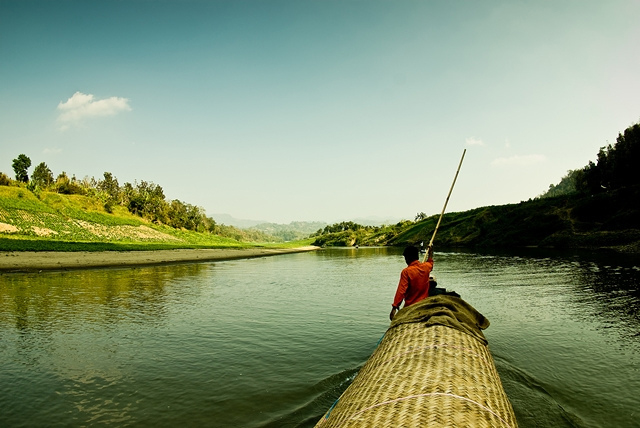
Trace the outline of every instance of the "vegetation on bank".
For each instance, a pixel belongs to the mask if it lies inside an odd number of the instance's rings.
[[[427,244],[438,221],[438,215],[429,216],[421,212],[412,220],[404,220],[393,225],[367,226],[351,222],[342,222],[320,228],[306,240],[304,230],[310,223],[299,223],[294,231],[287,231],[285,227],[264,226],[269,234],[255,228],[242,230],[231,226],[219,225],[200,208],[177,200],[166,201],[161,187],[147,182],[118,184],[117,179],[106,171],[102,180],[69,178],[63,171],[55,180],[45,163],[40,163],[29,178],[28,171],[32,160],[21,154],[14,161],[15,181],[0,172],[0,250],[115,250],[265,246],[290,247],[305,245],[332,246],[363,246]],[[640,170],[635,166],[640,160],[640,124],[635,124],[619,135],[615,144],[602,147],[597,155],[597,161],[570,172],[556,185],[551,185],[546,193],[532,200],[515,204],[483,207],[463,212],[444,214],[436,242],[439,247],[513,247],[534,246],[568,248],[613,248],[625,251],[640,252]]]
[[[24,186],[0,186],[0,251],[62,251],[149,250],[191,248],[235,248],[262,246],[267,247],[293,247],[311,244],[309,239],[283,243],[272,238],[261,241],[254,238],[265,234],[253,234],[229,226],[217,225],[213,232],[208,231],[200,232],[153,222],[132,213],[122,206],[113,207],[110,213],[106,211],[101,201],[88,196],[78,195],[65,195],[45,191],[36,196]]]
[[[590,162],[584,168],[568,172],[558,185],[551,185],[546,193],[535,199],[517,204],[483,207],[459,213],[447,213],[443,217],[436,241],[438,247],[485,247],[502,248],[532,246],[567,248],[612,248],[623,251],[640,252],[640,170],[636,166],[640,160],[640,124],[635,124],[619,135],[614,146],[609,145],[600,149],[596,162]],[[393,225],[370,227],[346,223],[329,226],[316,232],[314,245],[331,246],[403,245],[428,244],[440,215],[428,216],[419,212],[413,221],[407,220]]]
[[[326,225],[324,222],[307,222],[295,221],[287,224],[265,223],[261,223],[251,227],[243,229],[246,232],[251,232],[256,231],[275,238],[279,241],[283,242],[296,241],[306,239],[319,227]]]

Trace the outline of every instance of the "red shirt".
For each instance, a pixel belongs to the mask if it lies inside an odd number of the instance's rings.
[[[420,301],[427,297],[429,292],[429,275],[433,268],[433,260],[429,259],[426,263],[422,263],[418,260],[413,261],[401,272],[400,279],[393,303],[393,307],[399,307],[404,299],[405,307]]]

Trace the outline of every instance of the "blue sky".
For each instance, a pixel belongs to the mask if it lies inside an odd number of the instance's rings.
[[[0,1],[0,170],[13,177],[12,159],[25,152],[35,165],[45,161],[56,176],[61,172],[99,178],[108,170],[122,183],[146,180],[161,185],[168,199],[178,199],[205,208],[207,214],[226,213],[235,217],[285,223],[298,220],[341,221],[359,217],[412,218],[419,212],[436,215],[441,210],[463,150],[468,150],[447,211],[518,202],[539,195],[569,171],[586,165],[606,143],[614,143],[619,132],[640,120],[639,1],[343,1],[198,1],[194,0],[64,1]]]

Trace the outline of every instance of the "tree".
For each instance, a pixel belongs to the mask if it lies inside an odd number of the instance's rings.
[[[135,188],[129,183],[125,183],[123,190],[123,196],[128,209],[132,213],[149,219],[156,222],[166,223],[168,205],[161,186],[142,180]]]
[[[86,193],[80,182],[74,176],[70,179],[64,171],[56,177],[55,188],[55,192],[62,194],[78,194],[82,195]]]
[[[169,225],[175,228],[183,228],[188,230],[199,231],[208,230],[211,226],[207,224],[204,209],[178,200],[172,200],[167,209],[168,225]]]
[[[33,172],[31,179],[34,183],[42,188],[45,188],[49,186],[53,183],[54,179],[52,172],[48,167],[45,162],[42,162],[36,166]]]
[[[0,173],[0,186],[9,186],[11,183],[11,181],[9,177],[5,174],[1,172]]]
[[[97,184],[97,188],[107,194],[114,201],[118,199],[120,192],[118,181],[110,172],[104,172],[103,177],[104,175],[104,180],[100,180]]]
[[[596,163],[590,162],[582,171],[582,175],[577,183],[577,190],[592,194],[640,184],[640,169],[637,165],[640,161],[640,124],[634,124],[618,135],[617,141],[614,147],[610,144],[599,149]]]
[[[423,212],[419,212],[415,217],[415,221],[417,222],[423,220],[427,218],[427,215]]]
[[[29,179],[27,172],[28,169],[31,165],[31,159],[24,154],[20,154],[17,158],[13,160],[13,169],[16,175],[16,180],[20,182],[27,183]]]
[[[112,212],[113,206],[119,202],[120,196],[120,188],[117,179],[109,172],[104,172],[104,180],[100,180],[97,184],[97,188],[101,191],[101,197],[104,202],[104,206],[107,212]]]
[[[55,189],[57,193],[66,194],[71,194],[70,185],[70,180],[67,175],[65,171],[62,171],[58,176],[56,179],[55,185]]]
[[[585,172],[581,169],[567,171],[567,175],[565,175],[557,185],[549,184],[549,190],[539,197],[543,198],[553,197],[575,193],[578,190],[579,184]]]

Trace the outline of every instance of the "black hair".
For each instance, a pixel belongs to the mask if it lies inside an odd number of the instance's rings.
[[[406,260],[411,261],[418,260],[419,258],[419,250],[414,246],[407,246],[403,252],[403,256],[404,256]]]

